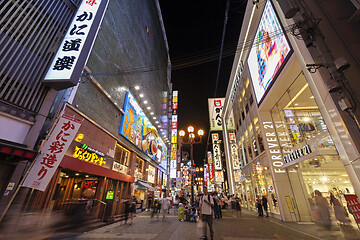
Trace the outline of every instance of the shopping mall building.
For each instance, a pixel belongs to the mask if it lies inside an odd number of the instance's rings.
[[[325,5],[323,1],[295,1],[298,7],[291,1],[274,1],[248,1],[226,97],[223,113],[223,124],[229,188],[231,194],[237,194],[241,197],[243,206],[249,209],[256,210],[256,198],[266,195],[272,217],[287,221],[314,221],[311,213],[314,191],[318,189],[328,200],[331,193],[347,207],[346,195],[360,195],[360,181],[359,127],[356,117],[360,111],[356,108],[357,97],[351,90],[358,89],[359,61],[359,47],[354,44],[355,35],[350,39],[348,33],[358,27],[358,20],[351,18],[353,14],[358,12],[358,6],[349,1],[340,4],[335,1]],[[235,132],[236,145],[242,170],[234,170],[230,142]],[[234,116],[235,126],[228,122]],[[348,23],[341,22],[346,17]]]

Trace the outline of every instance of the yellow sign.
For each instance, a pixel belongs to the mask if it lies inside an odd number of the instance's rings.
[[[103,157],[100,157],[95,153],[88,152],[88,151],[81,147],[79,147],[75,146],[75,150],[73,156],[73,157],[83,161],[89,162],[94,164],[102,166],[102,165],[106,164],[106,162]]]
[[[285,196],[288,207],[290,212],[293,213],[294,213],[294,211],[291,200],[289,196]]]

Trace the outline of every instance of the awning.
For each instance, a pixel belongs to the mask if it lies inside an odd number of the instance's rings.
[[[155,191],[156,189],[147,183],[142,181],[137,180],[135,183],[137,185],[137,189],[146,190]]]

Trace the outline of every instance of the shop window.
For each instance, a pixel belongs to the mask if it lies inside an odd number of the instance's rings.
[[[246,104],[245,109],[246,113],[250,112],[249,111],[249,106],[250,105]]]
[[[251,94],[250,93],[249,100],[251,106],[253,103],[253,98]]]
[[[129,157],[130,155],[128,150],[127,150],[123,147],[119,145],[118,144],[115,151],[115,155],[114,157],[115,161],[116,161],[127,167],[128,167],[129,163]]]

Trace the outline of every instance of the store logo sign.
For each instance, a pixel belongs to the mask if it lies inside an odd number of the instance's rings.
[[[312,152],[310,147],[309,145],[305,145],[302,149],[298,149],[294,151],[289,154],[288,154],[283,157],[284,163],[287,163],[293,161],[311,153]]]

